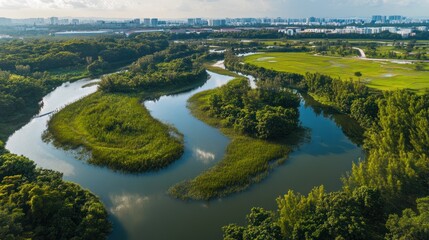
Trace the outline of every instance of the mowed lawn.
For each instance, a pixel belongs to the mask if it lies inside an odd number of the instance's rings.
[[[245,57],[245,62],[269,69],[304,74],[307,72],[317,72],[346,80],[349,79],[358,80],[354,73],[359,71],[363,74],[360,80],[365,81],[369,87],[383,90],[408,89],[415,91],[424,92],[429,88],[429,71],[415,71],[415,64],[409,64],[381,61],[365,60],[357,58],[347,58],[323,56],[318,56],[308,53],[259,53]]]

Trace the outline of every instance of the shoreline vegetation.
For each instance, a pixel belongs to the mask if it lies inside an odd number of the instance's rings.
[[[115,170],[127,172],[140,172],[160,169],[166,166],[181,156],[183,152],[183,138],[174,127],[165,125],[151,117],[149,112],[141,105],[140,98],[121,94],[113,94],[98,92],[65,107],[53,116],[49,122],[46,140],[52,140],[55,146],[64,148],[77,149],[81,147],[88,153],[88,163],[108,167]]]
[[[244,62],[255,66],[278,71],[301,74],[305,75],[307,72],[324,74],[345,81],[350,79],[364,83],[369,87],[376,90],[390,90],[407,89],[422,94],[426,92],[429,85],[427,79],[429,72],[422,70],[416,70],[418,63],[411,64],[400,60],[394,60],[391,62],[381,61],[377,61],[369,59],[364,60],[359,58],[345,57],[337,57],[317,55],[306,53],[281,53],[271,52],[269,53],[260,53],[245,57]]]
[[[4,231],[0,231],[0,239],[30,238],[41,239],[81,238],[86,239],[105,239],[111,229],[106,210],[98,198],[77,185],[63,181],[61,172],[36,168],[33,162],[24,157],[8,153],[1,141],[35,114],[39,101],[52,88],[67,80],[75,80],[84,76],[97,76],[126,62],[138,59],[128,71],[110,75],[102,78],[100,91],[64,108],[57,116],[66,120],[52,120],[67,142],[62,148],[76,148],[86,144],[96,150],[87,156],[99,156],[97,164],[121,171],[134,172],[158,169],[177,159],[183,151],[183,136],[172,127],[153,119],[141,103],[145,99],[151,99],[193,88],[204,83],[206,75],[201,63],[207,57],[205,48],[192,43],[170,44],[162,33],[134,35],[128,38],[110,37],[61,41],[31,40],[14,40],[1,45],[0,75],[0,218]],[[370,76],[368,69],[347,70],[348,76],[357,77],[359,81],[338,81],[335,77],[322,74],[319,66],[314,73],[288,73],[244,63],[226,52],[225,65],[231,70],[255,76],[265,89],[294,87],[307,93],[316,99],[353,118],[366,130],[363,145],[368,154],[366,159],[354,165],[348,175],[343,178],[343,189],[335,192],[325,192],[323,186],[315,187],[307,196],[291,191],[277,199],[278,214],[255,207],[248,216],[248,226],[228,225],[223,228],[225,239],[241,239],[245,236],[267,239],[301,239],[305,238],[326,239],[428,239],[427,218],[428,214],[429,138],[427,132],[429,125],[429,102],[425,82],[416,86],[414,92],[407,90],[388,92],[371,90],[360,81]],[[293,113],[276,105],[263,109],[248,107],[259,105],[253,98],[225,101],[219,88],[195,94],[189,101],[191,112],[203,121],[219,129],[232,139],[223,160],[196,178],[178,184],[169,189],[170,194],[178,198],[207,200],[243,190],[266,177],[271,169],[283,162],[306,133],[293,124],[287,138],[276,138],[270,128],[285,131],[274,123],[288,119]],[[369,55],[407,57],[425,59],[425,55],[411,42],[386,48],[368,46]],[[356,55],[351,46],[344,48],[340,41],[335,45],[317,42],[315,48],[319,55],[345,56]],[[237,77],[233,82],[241,92],[243,79],[228,70],[206,67],[211,71]],[[283,51],[310,52],[309,43],[301,46],[284,46]],[[428,71],[428,63],[420,62],[414,68],[420,74]],[[268,65],[278,65],[278,59],[267,58],[257,60]],[[253,96],[255,100],[261,100],[259,93],[245,89],[246,93],[238,96]],[[237,33],[234,49],[246,45],[237,38],[244,36]],[[388,82],[395,78],[387,71],[383,77]],[[332,63],[341,69],[343,62]],[[221,46],[232,47],[231,42],[226,42]],[[134,157],[124,162],[122,157]],[[252,41],[247,47],[254,49]],[[115,146],[125,147],[119,151]],[[216,33],[227,36],[231,33]]]
[[[265,99],[261,96],[264,90],[251,90],[247,79],[237,74],[227,70],[211,66],[210,71],[235,77],[237,77],[222,87],[197,93],[188,100],[188,107],[193,115],[205,123],[217,128],[224,134],[232,140],[227,148],[224,158],[217,164],[193,179],[179,183],[171,187],[167,192],[172,196],[184,200],[192,199],[195,200],[208,200],[226,196],[230,194],[242,191],[248,188],[253,184],[262,181],[269,173],[272,169],[281,164],[287,159],[288,155],[299,142],[302,137],[304,130],[298,127],[297,122],[290,123],[291,129],[281,136],[276,136],[276,139],[266,139],[266,136],[260,138],[251,135],[254,133],[250,131],[246,131],[241,127],[237,127],[238,122],[241,121],[238,116],[229,116],[231,119],[229,123],[219,115],[213,114],[213,99],[220,95],[227,93],[224,97],[230,94],[236,96],[244,95],[260,94],[253,102],[255,110],[261,111],[260,106]],[[284,104],[287,108],[294,112],[299,104],[291,93],[284,93],[291,96],[290,102]],[[297,121],[297,117],[296,113],[286,117],[292,119],[292,121]],[[249,106],[242,106],[241,111],[250,111]],[[237,105],[233,106],[229,105],[230,111],[233,108],[240,110]],[[239,97],[238,99],[225,101],[230,102],[241,101]],[[254,129],[248,118],[248,127]],[[273,121],[280,121],[285,119],[278,118]],[[246,101],[246,96],[241,99]],[[282,132],[280,128],[276,130]],[[228,89],[232,91],[228,93]]]
[[[34,162],[25,157],[12,154],[5,150],[2,142],[0,140],[0,214],[1,224],[0,239],[106,239],[110,232],[112,227],[106,210],[98,197],[74,183],[64,181],[62,173],[51,170],[37,168]]]
[[[429,115],[428,111],[429,99],[427,94],[404,90],[376,92],[358,82],[343,81],[318,73],[307,73],[303,75],[279,71],[240,62],[239,58],[228,54],[225,63],[229,69],[257,76],[260,82],[275,78],[277,85],[293,86],[341,112],[350,115],[366,130],[363,141],[363,146],[368,155],[364,160],[354,164],[350,172],[342,178],[343,189],[333,192],[326,192],[323,186],[315,186],[307,196],[290,190],[283,196],[277,197],[277,213],[259,208],[253,208],[247,218],[259,221],[250,221],[244,226],[232,224],[222,227],[224,239],[242,239],[251,234],[254,238],[275,239],[401,239],[424,239],[428,237],[427,219],[429,198],[428,183],[429,164],[428,157],[428,137]]]
[[[67,81],[74,81],[85,78],[99,76],[128,65],[133,61],[142,56],[165,49],[168,45],[167,40],[157,39],[150,39],[150,36],[135,36],[131,38],[113,37],[103,37],[83,39],[72,39],[56,41],[44,39],[31,39],[7,41],[0,43],[0,113],[0,140],[6,141],[9,136],[32,118],[40,108],[39,103],[45,95],[56,87]]]
[[[183,135],[173,127],[165,124],[153,118],[142,103],[144,100],[156,99],[162,96],[189,90],[204,84],[207,79],[207,72],[198,63],[207,49],[183,44],[172,44],[166,50],[142,57],[130,66],[128,71],[104,76],[99,84],[99,91],[89,96],[67,106],[54,115],[48,123],[48,129],[45,135],[45,141],[51,141],[58,147],[66,149],[82,149],[88,163],[107,167],[114,170],[132,173],[138,173],[158,170],[165,167],[181,157],[184,151]]]

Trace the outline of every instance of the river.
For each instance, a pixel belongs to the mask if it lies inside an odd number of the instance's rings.
[[[244,224],[245,216],[254,205],[274,210],[276,206],[275,198],[285,193],[290,189],[304,193],[308,192],[315,186],[324,184],[327,190],[337,190],[341,187],[340,177],[350,170],[353,162],[364,156],[362,150],[349,140],[334,120],[335,116],[314,109],[303,101],[299,109],[302,125],[309,129],[309,139],[293,152],[285,163],[275,169],[266,179],[243,192],[224,198],[207,202],[190,201],[186,202],[171,198],[166,193],[169,187],[181,181],[192,178],[215,164],[222,158],[229,140],[216,129],[205,124],[192,116],[186,106],[188,98],[197,92],[221,86],[233,78],[209,72],[211,77],[203,86],[188,92],[162,97],[156,101],[148,101],[144,103],[154,117],[174,126],[185,136],[185,151],[182,157],[170,166],[157,172],[136,175],[119,173],[105,168],[93,166],[77,159],[73,152],[56,149],[52,144],[43,142],[41,137],[46,128],[49,116],[35,118],[8,139],[5,147],[13,153],[25,155],[36,162],[38,166],[63,172],[65,180],[74,182],[98,195],[106,207],[114,226],[110,239],[184,239],[189,240],[210,239],[221,239],[221,226],[231,223]],[[85,85],[96,80],[82,80],[64,84],[43,98],[44,104],[39,115],[53,111],[96,91],[96,86],[81,88]]]

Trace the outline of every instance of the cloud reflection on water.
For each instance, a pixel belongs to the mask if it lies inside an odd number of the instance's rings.
[[[141,225],[144,220],[145,215],[143,210],[147,207],[145,206],[150,202],[150,198],[146,196],[142,196],[138,194],[129,194],[125,193],[121,194],[115,195],[110,195],[110,199],[113,205],[110,207],[110,211],[125,227],[129,233],[134,231],[132,230],[138,229]]]
[[[215,160],[215,154],[207,151],[202,150],[202,149],[197,148],[195,149],[194,150],[194,155],[196,156],[197,160],[205,164],[209,164],[211,162]]]

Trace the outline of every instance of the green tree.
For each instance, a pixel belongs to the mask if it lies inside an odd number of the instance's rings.
[[[359,78],[360,81],[360,77],[362,76],[362,73],[359,71],[358,71],[354,73],[355,76]]]
[[[412,240],[429,239],[429,196],[424,198],[420,198],[416,200],[417,206],[417,212],[416,212],[409,208],[402,211],[402,216],[395,214],[390,215],[388,220],[386,224],[388,231],[385,238],[395,240]]]
[[[275,215],[271,212],[265,210],[261,208],[252,208],[251,213],[246,216],[248,226],[243,227],[232,224],[226,226],[222,228],[223,232],[223,236],[225,240],[278,240],[282,239],[280,227],[278,225],[275,219]]]

